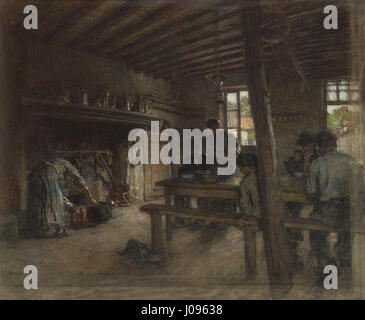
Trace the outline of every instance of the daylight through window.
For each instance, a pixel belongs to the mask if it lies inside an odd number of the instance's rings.
[[[326,91],[327,120],[327,127],[336,134],[339,134],[345,132],[355,124],[359,111],[359,89],[357,84],[346,80],[339,80],[335,81],[331,81],[327,82]]]
[[[239,90],[235,91],[226,91],[225,95],[226,99],[226,111],[227,127],[229,132],[233,133],[236,137],[238,142],[243,146],[248,145],[256,145],[255,130],[251,110],[249,103],[249,96],[247,90]]]

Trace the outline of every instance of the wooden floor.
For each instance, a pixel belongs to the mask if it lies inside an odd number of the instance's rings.
[[[179,228],[174,231],[173,238],[168,248],[169,256],[166,262],[159,265],[140,264],[117,253],[124,249],[127,241],[133,238],[148,244],[150,240],[149,216],[139,211],[139,205],[134,205],[128,208],[117,210],[114,218],[105,224],[94,228],[79,230],[64,238],[45,240],[21,240],[15,248],[1,247],[1,274],[0,299],[16,298],[21,299],[273,299],[267,281],[262,235],[258,235],[258,263],[259,275],[255,281],[245,279],[245,270],[242,233],[231,226],[225,231],[214,233],[186,228]],[[294,277],[294,285],[291,291],[278,297],[288,299],[321,299],[360,298],[360,295],[348,287],[346,279],[340,279],[339,290],[331,292],[314,286],[314,278],[309,267]],[[39,290],[26,291],[23,287],[23,267],[30,264],[37,265],[39,272]]]

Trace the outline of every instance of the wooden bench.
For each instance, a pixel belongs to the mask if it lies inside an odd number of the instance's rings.
[[[166,238],[169,242],[172,238],[172,224],[169,218],[174,217],[180,217],[198,220],[223,223],[234,226],[242,231],[244,235],[246,272],[249,277],[257,275],[256,254],[256,233],[261,229],[259,219],[253,217],[253,218],[246,219],[240,214],[232,212],[221,212],[209,211],[209,212],[199,209],[191,209],[187,208],[181,209],[173,207],[168,207],[164,205],[155,204],[154,203],[143,205],[140,209],[144,212],[150,214],[151,220],[151,246],[153,251],[160,254],[163,250],[162,214],[166,216]]]
[[[262,230],[260,218],[246,218],[239,214],[234,212],[226,212],[208,211],[197,209],[168,207],[164,205],[151,203],[141,206],[141,211],[148,213],[151,218],[151,246],[153,251],[157,253],[162,253],[164,246],[162,220],[162,215],[166,215],[166,240],[169,241],[172,239],[172,228],[171,217],[180,217],[197,220],[223,223],[234,226],[243,232],[244,238],[245,261],[247,274],[250,277],[254,277],[257,273],[256,250],[256,232]],[[324,223],[306,218],[299,218],[295,219],[287,218],[284,223],[286,228],[312,231],[335,232],[343,231],[344,229],[338,226]]]
[[[319,221],[314,220],[307,218],[297,218],[295,219],[287,218],[285,222],[285,224],[286,228],[297,229],[311,231],[335,232],[347,231],[347,226],[341,226],[333,224],[325,224]]]

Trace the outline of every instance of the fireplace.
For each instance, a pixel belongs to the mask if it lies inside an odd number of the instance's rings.
[[[94,197],[98,201],[113,201],[120,206],[125,206],[129,204],[128,197],[129,192],[128,173],[128,132],[134,128],[146,128],[150,127],[151,120],[159,120],[142,113],[114,110],[105,110],[69,105],[59,105],[45,102],[26,99],[22,106],[27,109],[26,116],[23,120],[24,126],[23,134],[24,138],[26,171],[28,172],[41,160],[59,157],[70,161],[80,172]]]

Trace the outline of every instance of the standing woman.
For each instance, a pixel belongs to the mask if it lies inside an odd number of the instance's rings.
[[[86,185],[84,180],[73,165],[69,162],[58,158],[51,161],[41,161],[32,171],[28,177],[27,216],[28,217],[27,236],[51,237],[60,234],[66,234],[67,228],[65,221],[65,212],[69,203],[66,197],[71,189],[77,188],[84,194],[86,202],[91,206],[96,203]]]

